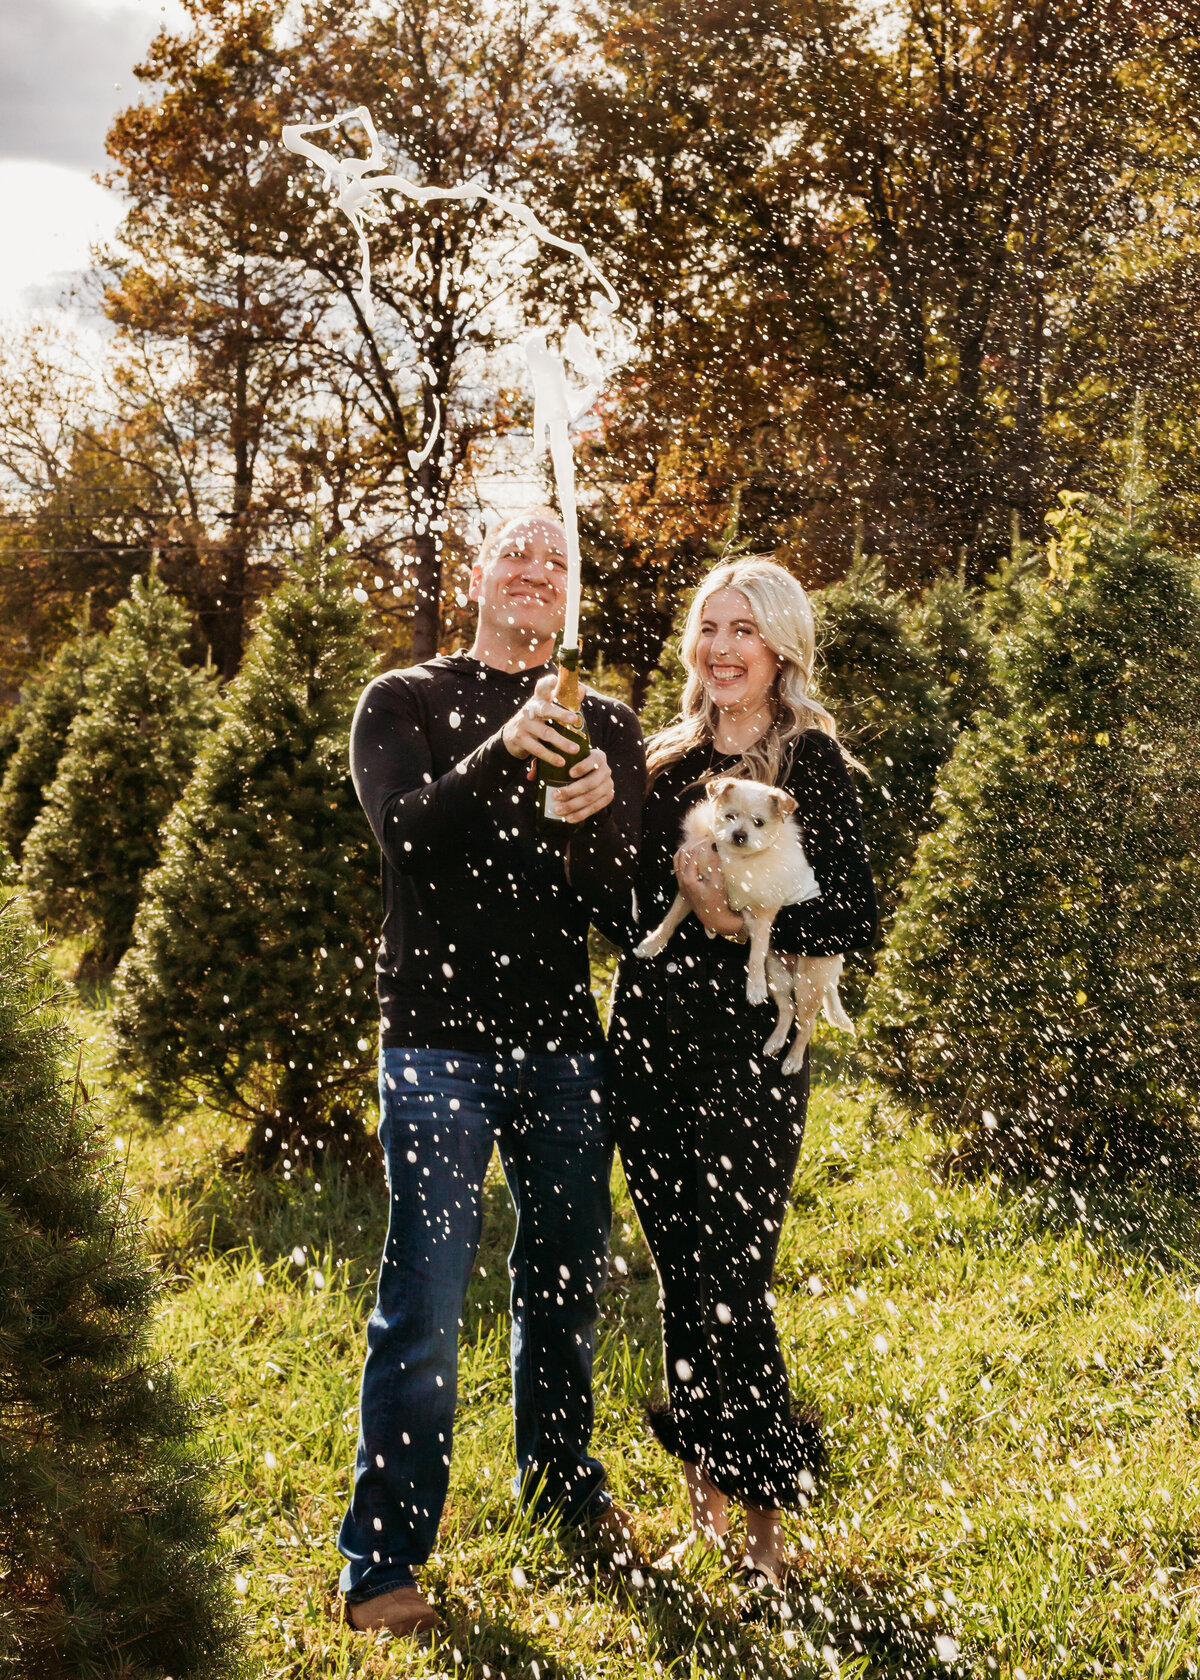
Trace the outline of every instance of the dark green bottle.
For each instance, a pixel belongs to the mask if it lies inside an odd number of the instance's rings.
[[[573,753],[564,751],[565,763],[560,766],[548,764],[540,758],[536,761],[535,796],[535,825],[543,833],[568,834],[576,825],[554,815],[555,789],[570,783],[570,769],[590,751],[590,742],[585,725],[576,731],[555,723],[555,730],[568,736],[577,746]],[[558,675],[554,696],[556,703],[580,714],[580,687],[578,674],[579,648],[558,650]]]

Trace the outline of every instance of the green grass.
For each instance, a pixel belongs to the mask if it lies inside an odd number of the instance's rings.
[[[511,1219],[501,1179],[488,1180],[486,1230],[465,1313],[451,1496],[425,1582],[450,1626],[447,1640],[428,1653],[338,1629],[329,1615],[339,1560],[333,1544],[353,1460],[358,1372],[386,1211],[381,1176],[247,1180],[222,1165],[239,1138],[203,1112],[162,1133],[115,1123],[149,1239],[170,1278],[158,1334],[193,1389],[217,1402],[207,1427],[256,1673],[272,1676],[470,1675],[482,1680],[727,1676],[1047,1677],[1196,1675],[1200,1638],[1200,1204],[1163,1182],[1015,1186],[941,1178],[945,1148],[870,1086],[818,1082],[777,1268],[777,1313],[796,1392],[825,1413],[832,1471],[825,1495],[787,1527],[797,1558],[786,1618],[749,1623],[719,1566],[702,1558],[676,1582],[595,1574],[520,1519],[512,1505],[505,1254]],[[644,1429],[641,1404],[662,1381],[653,1272],[618,1171],[613,1275],[603,1308],[597,1363],[597,1448],[651,1555],[685,1530],[681,1478]],[[93,1079],[104,1061],[103,1014],[76,1009]]]
[[[1034,1189],[938,1181],[935,1142],[870,1090],[818,1087],[777,1271],[778,1314],[797,1392],[821,1404],[830,1432],[832,1475],[827,1494],[788,1528],[799,1558],[786,1621],[748,1624],[719,1568],[702,1562],[674,1586],[591,1575],[513,1512],[504,1255],[510,1218],[501,1182],[489,1182],[487,1228],[463,1324],[459,1426],[443,1535],[424,1579],[449,1622],[449,1639],[428,1654],[337,1630],[328,1613],[338,1560],[333,1545],[354,1447],[356,1382],[385,1210],[379,1184],[341,1176],[251,1184],[218,1168],[225,1139],[205,1122],[128,1141],[130,1183],[142,1188],[148,1233],[175,1280],[161,1316],[160,1338],[190,1383],[222,1404],[209,1427],[256,1660],[267,1675],[698,1676],[891,1675],[1194,1675],[1200,1638],[1200,1500],[1195,1473],[1200,1402],[1197,1210],[1147,1183],[1125,1193]],[[614,1251],[624,1263],[605,1299],[597,1364],[598,1450],[651,1552],[684,1530],[680,1479],[641,1424],[641,1402],[661,1378],[650,1262],[618,1177]]]

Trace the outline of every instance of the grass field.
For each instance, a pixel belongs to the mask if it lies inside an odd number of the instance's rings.
[[[252,1183],[220,1168],[234,1142],[200,1121],[162,1133],[120,1133],[151,1241],[170,1277],[158,1333],[191,1385],[217,1402],[208,1427],[256,1672],[272,1676],[470,1675],[479,1677],[786,1676],[1177,1676],[1196,1674],[1200,1634],[1200,1208],[1150,1181],[1120,1193],[1095,1184],[1016,1189],[993,1182],[943,1182],[935,1166],[943,1148],[868,1085],[818,1084],[777,1272],[778,1314],[796,1390],[824,1411],[833,1471],[825,1495],[788,1527],[796,1558],[786,1615],[751,1621],[716,1561],[701,1559],[678,1580],[592,1573],[514,1516],[508,1391],[505,1249],[510,1217],[501,1182],[489,1182],[487,1228],[463,1323],[459,1420],[449,1505],[425,1582],[446,1618],[450,1636],[428,1653],[350,1633],[330,1620],[336,1533],[353,1453],[357,1374],[385,1213],[381,1182],[341,1176]],[[604,1303],[597,1363],[598,1449],[651,1554],[684,1531],[679,1477],[643,1427],[640,1403],[661,1381],[654,1284],[646,1251],[618,1176],[612,1282]]]

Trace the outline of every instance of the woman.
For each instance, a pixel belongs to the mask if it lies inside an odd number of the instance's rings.
[[[797,1504],[820,1455],[818,1430],[795,1416],[772,1311],[772,1268],[804,1130],[809,1066],[788,1077],[761,1051],[774,1023],[774,1006],[748,1004],[742,918],[730,909],[708,842],[686,851],[678,847],[683,816],[713,774],[735,774],[778,785],[790,791],[821,897],[781,910],[771,940],[778,951],[830,956],[872,943],[876,905],[855,793],[830,715],[809,693],[814,655],[813,615],[799,582],[767,558],[749,558],[718,567],[704,580],[691,605],[680,651],[688,672],[680,721],[651,739],[637,891],[640,933],[657,925],[680,889],[693,909],[660,957],[644,962],[626,955],[619,970],[609,1031],[610,1094],[627,1180],[659,1273],[669,1405],[650,1419],[660,1443],[684,1463],[691,1510],[691,1534],[661,1560],[666,1567],[701,1538],[717,1544],[726,1531],[731,1500],[746,1509],[746,1567],[753,1583],[777,1586],[784,1557],[779,1508]]]

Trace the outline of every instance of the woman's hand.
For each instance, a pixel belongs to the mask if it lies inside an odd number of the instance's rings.
[[[503,726],[502,737],[509,753],[515,758],[539,758],[553,765],[563,765],[576,745],[554,728],[556,722],[578,729],[582,721],[578,713],[565,708],[554,701],[553,694],[557,679],[553,672],[539,680],[532,695],[524,704]]]
[[[704,840],[679,848],[674,857],[674,869],[679,889],[688,902],[692,911],[711,934],[733,935],[743,931],[743,917],[730,908],[723,876],[718,863],[715,848],[710,841]]]

